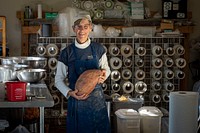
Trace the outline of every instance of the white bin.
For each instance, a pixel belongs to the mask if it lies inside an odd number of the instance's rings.
[[[141,117],[141,133],[160,133],[161,131],[161,118],[163,115],[161,111],[156,107],[152,106],[144,106],[140,108],[139,107],[138,111]]]
[[[140,117],[139,113],[135,110],[131,109],[120,109],[115,112],[115,113],[117,117],[117,133],[140,133]]]

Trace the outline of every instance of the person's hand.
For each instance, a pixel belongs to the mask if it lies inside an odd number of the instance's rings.
[[[78,90],[75,89],[74,91],[70,91],[69,90],[68,95],[73,97],[78,100],[84,100],[88,98],[88,95],[84,94],[80,95],[77,95]]]
[[[103,74],[99,76],[98,83],[98,84],[103,83],[104,83],[104,82],[106,79],[106,70],[102,70]]]

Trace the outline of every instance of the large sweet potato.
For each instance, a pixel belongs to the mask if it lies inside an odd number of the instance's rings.
[[[77,95],[87,94],[87,95],[91,93],[95,87],[98,82],[100,76],[103,76],[105,74],[105,70],[101,70],[93,69],[92,70],[88,70],[82,73],[79,77],[75,85],[75,89],[78,89],[78,91]]]

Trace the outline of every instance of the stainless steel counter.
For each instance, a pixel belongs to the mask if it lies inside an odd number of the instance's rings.
[[[7,99],[0,100],[0,108],[14,108],[35,107],[39,107],[40,109],[40,133],[44,133],[44,107],[50,107],[54,106],[54,101],[46,85],[47,84],[41,83],[39,84],[32,84],[29,86],[28,87],[26,93],[28,96],[32,96],[32,98],[33,99],[24,101],[16,102],[12,102],[5,100]]]

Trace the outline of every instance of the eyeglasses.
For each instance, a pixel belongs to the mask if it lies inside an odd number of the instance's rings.
[[[90,24],[87,24],[83,25],[75,25],[75,28],[80,30],[81,29],[85,29],[85,30],[89,28],[90,26]]]

